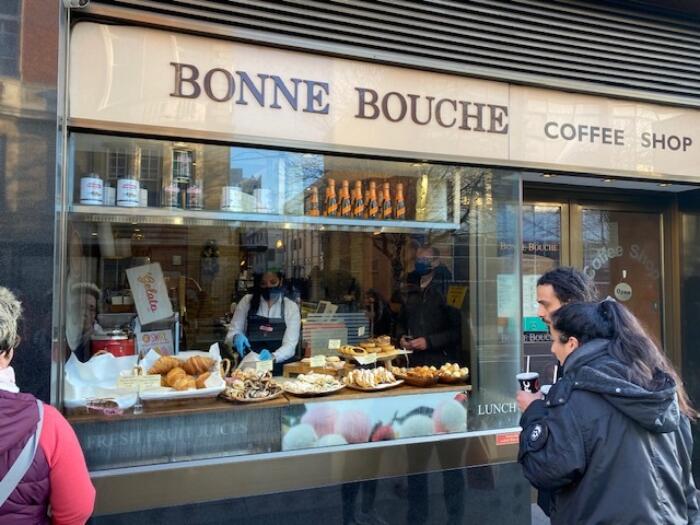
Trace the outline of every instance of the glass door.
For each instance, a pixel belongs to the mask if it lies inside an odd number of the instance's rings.
[[[610,296],[625,304],[637,317],[652,337],[672,355],[675,349],[666,326],[664,285],[665,229],[668,223],[665,217],[663,203],[652,202],[647,195],[621,202],[618,197],[602,195],[595,201],[587,195],[573,193],[569,190],[537,190],[526,190],[522,213],[523,240],[521,254],[523,321],[523,371],[529,362],[532,370],[539,372],[545,383],[549,382],[556,361],[550,351],[550,340],[546,325],[537,316],[536,281],[544,273],[558,266],[572,266],[587,273],[595,282],[600,300]]]
[[[649,332],[659,343],[663,343],[663,217],[660,211],[601,205],[576,205],[572,218],[572,237],[577,241],[572,243],[574,263],[596,282],[600,298],[611,297],[625,304],[637,317]]]
[[[526,201],[523,206],[522,217],[522,226],[523,238],[521,255],[523,320],[523,353],[525,359],[521,366],[524,371],[529,365],[530,371],[537,371],[545,383],[552,383],[556,361],[551,352],[551,342],[547,325],[537,315],[536,283],[541,275],[556,267],[569,264],[569,205],[564,202]]]

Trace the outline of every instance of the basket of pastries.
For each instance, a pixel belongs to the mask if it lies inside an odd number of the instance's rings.
[[[177,391],[182,391],[192,389],[202,389],[206,387],[206,381],[211,375],[216,362],[213,358],[204,356],[193,356],[184,361],[174,356],[163,356],[152,365],[148,371],[149,374],[157,374],[161,375],[161,386],[169,387]]]
[[[392,372],[398,377],[402,378],[408,385],[420,387],[427,387],[435,385],[439,380],[439,372],[437,368],[433,366],[419,366],[410,368],[400,367],[393,367]]]
[[[452,384],[466,382],[469,374],[469,369],[466,367],[462,367],[458,364],[454,363],[446,363],[439,368],[439,379],[441,383]]]
[[[141,397],[145,400],[161,400],[198,397],[214,397],[222,391],[225,385],[220,370],[220,358],[216,352],[206,352],[192,351],[172,355],[160,356],[154,352],[149,352],[142,362],[144,370],[149,374],[158,374],[161,378],[161,389],[143,391]]]

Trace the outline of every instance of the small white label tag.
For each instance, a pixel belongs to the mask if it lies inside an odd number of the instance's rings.
[[[139,375],[119,376],[117,380],[117,388],[131,389],[135,390],[139,388],[142,390],[156,389],[161,387],[161,376],[158,374],[152,374],[148,375]]]
[[[270,371],[272,371],[273,367],[273,360],[269,359],[270,360],[258,361],[256,363],[256,372],[260,373],[264,373]]]
[[[325,367],[326,365],[326,356],[322,355],[318,355],[316,356],[312,356],[310,359],[310,367]]]
[[[358,337],[362,337],[365,333],[365,326],[360,326],[358,329],[357,333]]]

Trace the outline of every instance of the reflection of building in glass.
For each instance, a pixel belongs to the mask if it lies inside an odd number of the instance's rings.
[[[17,77],[19,73],[20,66],[20,41],[21,11],[21,0],[5,0],[0,5],[0,76]]]
[[[14,364],[22,390],[36,393],[45,400],[49,399],[51,344],[51,323],[54,240],[57,117],[56,108],[59,2],[5,0],[0,3],[0,189],[0,228],[3,240],[2,263],[0,267],[0,283],[13,289],[21,300],[25,311],[23,327],[31,327],[31,333],[23,334],[23,339],[32,344],[22,344]]]

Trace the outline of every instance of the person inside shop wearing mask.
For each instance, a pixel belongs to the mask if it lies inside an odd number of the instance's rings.
[[[275,363],[275,373],[281,373],[281,363],[291,360],[295,355],[295,350],[299,340],[301,320],[298,305],[284,296],[283,274],[267,271],[262,276],[259,284],[254,293],[244,296],[236,307],[226,339],[242,358],[249,352],[257,352],[261,360],[273,359]]]
[[[398,318],[397,329],[401,347],[413,351],[410,360],[412,366],[427,365],[439,366],[447,362],[456,362],[460,343],[460,322],[459,311],[447,304],[446,298],[449,270],[440,264],[440,253],[435,247],[423,246],[417,250],[414,270],[409,273],[405,300]]]

